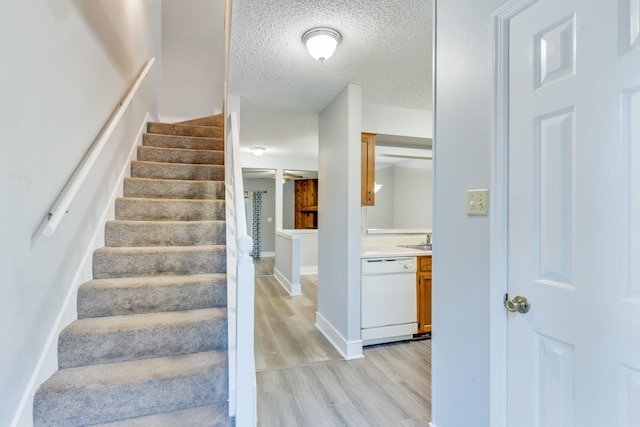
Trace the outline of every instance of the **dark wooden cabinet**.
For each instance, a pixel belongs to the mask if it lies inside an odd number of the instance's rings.
[[[375,144],[376,134],[362,133],[361,136],[361,206],[374,206],[375,202],[375,194],[374,190],[375,182]]]
[[[432,256],[421,256],[416,258],[418,266],[416,276],[417,274],[417,290],[418,334],[431,333],[431,305],[432,273]]]
[[[303,179],[295,181],[294,189],[295,193],[294,214],[294,223],[295,229],[317,229],[318,223],[318,179]]]

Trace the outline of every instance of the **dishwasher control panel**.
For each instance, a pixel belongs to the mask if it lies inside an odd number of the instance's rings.
[[[415,273],[417,269],[416,257],[395,257],[393,258],[378,258],[362,259],[362,275],[379,274]]]

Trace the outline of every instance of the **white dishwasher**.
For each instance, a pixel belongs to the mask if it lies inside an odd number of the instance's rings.
[[[416,257],[391,257],[389,258],[376,258],[362,259],[361,282],[361,337],[364,345],[369,345],[411,339],[417,331],[416,262]]]

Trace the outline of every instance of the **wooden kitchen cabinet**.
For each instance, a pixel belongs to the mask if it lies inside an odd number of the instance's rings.
[[[296,180],[294,186],[295,201],[294,202],[294,225],[295,229],[317,229],[318,221],[318,179],[303,179],[301,180]]]
[[[416,275],[417,285],[417,292],[418,334],[431,333],[431,300],[432,278],[432,256],[421,256],[417,258],[417,271]]]
[[[376,134],[362,133],[361,136],[361,206],[374,206],[375,200],[375,194],[374,190],[375,180],[375,144]]]

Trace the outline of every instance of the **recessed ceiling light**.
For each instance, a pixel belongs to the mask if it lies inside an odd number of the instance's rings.
[[[257,157],[259,157],[263,155],[266,150],[264,147],[250,147],[250,149],[253,155]]]

